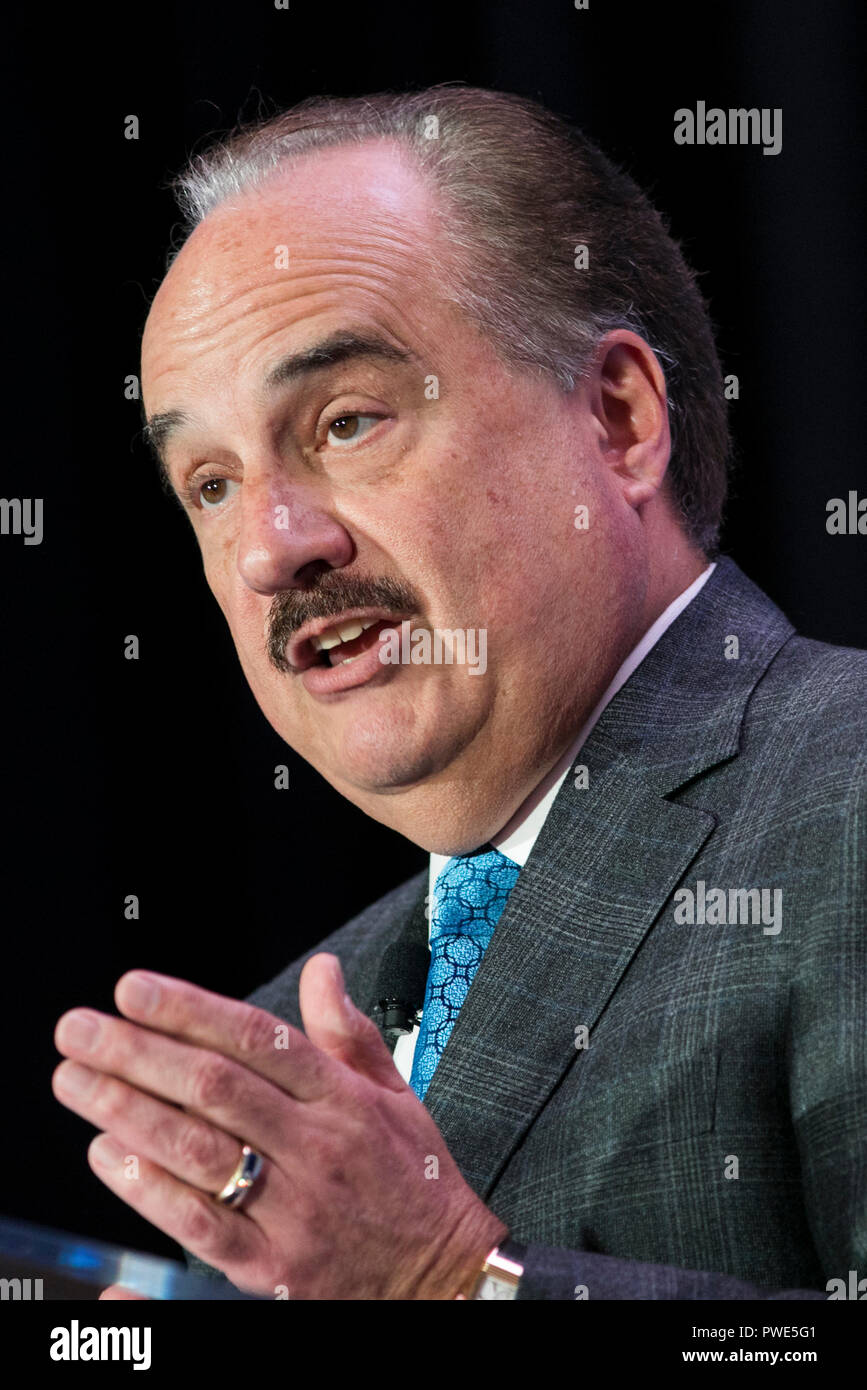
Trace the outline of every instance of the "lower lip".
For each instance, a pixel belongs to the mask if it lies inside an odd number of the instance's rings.
[[[314,665],[301,672],[301,681],[306,691],[315,696],[325,696],[339,693],[372,683],[379,675],[384,681],[396,668],[393,664],[381,662],[380,657],[383,647],[378,635],[371,646],[348,663],[334,666]],[[395,622],[384,624],[380,630],[384,631],[400,627]]]

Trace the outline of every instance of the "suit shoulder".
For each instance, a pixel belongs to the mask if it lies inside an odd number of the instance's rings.
[[[255,990],[248,1001],[285,1019],[296,1026],[301,1026],[298,1008],[298,982],[302,968],[308,959],[320,952],[328,952],[338,956],[349,991],[363,1009],[367,1000],[361,996],[369,984],[373,988],[373,977],[385,948],[404,922],[408,914],[417,902],[427,881],[428,870],[424,869],[386,894],[291,963],[273,979]]]
[[[782,645],[753,694],[748,715],[751,723],[783,724],[789,737],[795,729],[804,737],[816,738],[827,756],[841,755],[848,758],[864,752],[867,737],[867,651],[832,645],[795,634]]]
[[[857,851],[858,858],[867,851],[864,830],[864,809],[867,802],[867,651],[840,647],[795,635],[784,643],[753,691],[742,723],[740,755],[765,803],[779,805],[781,816],[809,818],[813,835],[838,844],[844,857]]]

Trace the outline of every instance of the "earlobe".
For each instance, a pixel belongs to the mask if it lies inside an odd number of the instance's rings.
[[[644,479],[630,479],[624,480],[622,487],[622,492],[625,499],[633,508],[638,509],[652,500],[658,491],[659,486]]]

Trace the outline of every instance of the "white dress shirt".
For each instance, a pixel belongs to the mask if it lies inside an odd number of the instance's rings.
[[[560,788],[577,755],[605,708],[667,629],[700,591],[716,566],[712,562],[694,582],[665,609],[626,658],[570,747],[497,834],[490,837],[490,843],[503,854],[521,867],[525,864]],[[394,1061],[404,1080],[409,1081],[419,1027],[417,1023],[412,1033],[400,1036],[394,1050]],[[449,860],[448,856],[431,853],[429,869],[429,924],[433,920],[436,880]]]

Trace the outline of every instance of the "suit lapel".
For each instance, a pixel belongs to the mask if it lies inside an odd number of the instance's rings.
[[[590,788],[578,792],[567,778],[509,899],[428,1090],[426,1102],[463,1174],[481,1197],[487,1194],[503,1165],[577,1053],[575,1028],[582,1025],[592,1029],[661,907],[713,829],[712,816],[660,801],[622,757],[614,757],[606,768],[593,759]]]
[[[382,1000],[398,998],[408,1005],[415,1003],[421,1008],[424,996],[425,954],[429,964],[427,907],[428,875],[426,871],[417,899],[396,932],[392,931],[388,939],[377,943],[377,975],[365,983],[358,981],[357,990],[366,992],[368,999],[365,1011],[377,1024],[390,1051],[394,1054],[397,1034],[389,1036],[383,1027]],[[423,953],[418,973],[415,968],[415,957],[409,958],[409,950]],[[417,974],[419,975],[418,989],[412,988]]]
[[[568,773],[496,928],[428,1090],[425,1101],[466,1181],[484,1198],[564,1072],[576,1060],[576,1027],[592,1030],[661,909],[716,826],[711,812],[665,798],[699,773],[737,754],[746,703],[758,679],[793,629],[772,603],[729,560],[723,560],[697,597],[659,641],[604,712],[577,759],[589,769],[589,786],[579,790]],[[741,656],[726,659],[726,640],[741,637]]]

